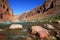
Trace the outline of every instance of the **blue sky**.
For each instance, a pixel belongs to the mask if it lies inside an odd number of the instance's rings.
[[[13,9],[13,13],[17,15],[24,13],[24,12],[32,10],[36,7],[43,4],[45,0],[8,0],[9,3],[11,8]]]

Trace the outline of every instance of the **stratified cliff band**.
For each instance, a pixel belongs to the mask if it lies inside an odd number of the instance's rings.
[[[12,9],[11,9],[9,4],[8,1],[9,0],[0,0],[0,21],[4,21],[12,19],[13,13]]]
[[[60,0],[46,0],[43,5],[37,7],[32,10],[33,11],[27,12],[19,16],[19,19],[22,20],[30,20],[36,18],[40,18],[48,16],[51,14],[53,14],[57,12],[60,12]]]

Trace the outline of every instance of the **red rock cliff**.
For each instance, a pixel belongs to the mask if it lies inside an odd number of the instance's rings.
[[[12,9],[11,9],[9,4],[8,1],[9,0],[0,0],[0,21],[4,21],[9,20],[13,17],[13,13]]]
[[[29,20],[37,18],[44,17],[57,12],[60,11],[60,0],[46,0],[44,4],[41,6],[39,6],[35,8],[31,11],[23,14],[19,16],[19,19],[22,20]]]

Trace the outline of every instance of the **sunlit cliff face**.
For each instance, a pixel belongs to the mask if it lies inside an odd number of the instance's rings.
[[[46,0],[44,4],[40,6],[37,7],[29,12],[23,14],[19,16],[20,20],[24,20],[23,19],[27,20],[31,20],[39,18],[41,18],[51,15],[49,14],[53,14],[59,11],[60,7],[59,8],[60,2],[60,0]]]
[[[0,20],[9,20],[9,16],[10,17],[13,15],[12,10],[10,7],[9,2],[8,4],[8,0],[0,0]]]

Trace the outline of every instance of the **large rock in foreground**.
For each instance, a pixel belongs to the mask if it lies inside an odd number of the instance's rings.
[[[13,24],[8,28],[11,29],[22,29],[24,27],[22,25],[18,24]]]
[[[49,37],[50,34],[49,34],[48,30],[47,30],[40,26],[33,26],[31,27],[32,31],[32,34],[38,34],[41,40],[45,40],[44,39]]]

